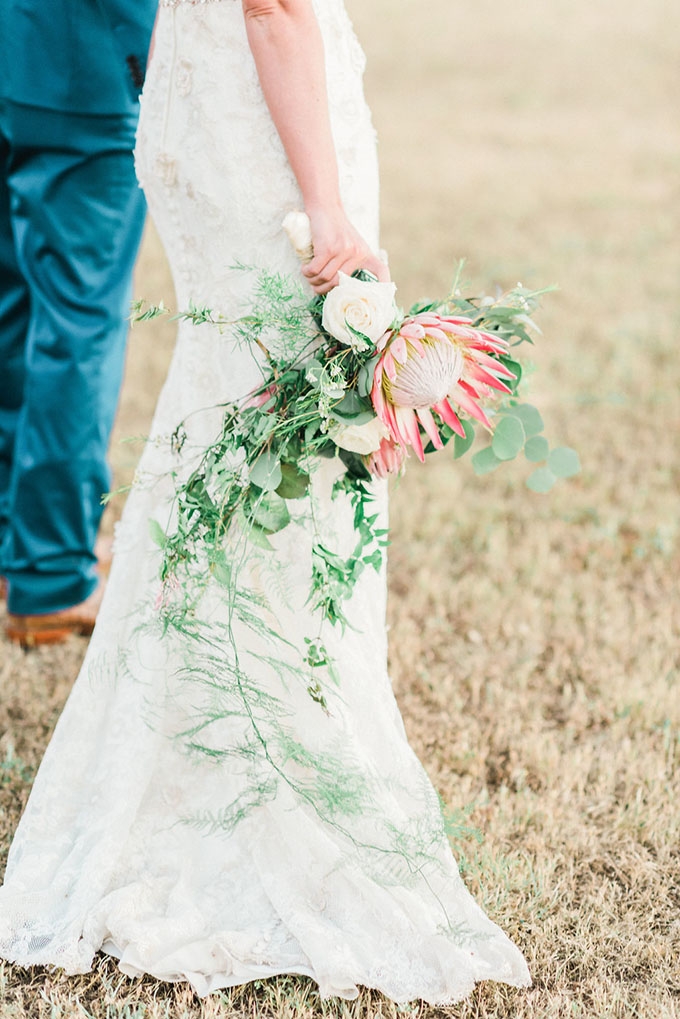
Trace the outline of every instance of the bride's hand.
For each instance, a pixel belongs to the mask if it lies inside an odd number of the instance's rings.
[[[313,259],[301,270],[316,293],[326,293],[338,284],[338,274],[341,270],[349,276],[358,269],[365,269],[371,272],[382,282],[389,282],[390,274],[387,265],[372,251],[367,243],[349,221],[342,210],[314,209],[306,208],[310,220],[314,253]]]

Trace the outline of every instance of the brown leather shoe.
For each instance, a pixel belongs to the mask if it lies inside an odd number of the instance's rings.
[[[89,636],[93,631],[105,588],[105,580],[101,579],[97,587],[85,601],[77,605],[52,613],[29,615],[8,614],[5,630],[8,639],[28,648],[44,644],[64,642],[71,634]]]

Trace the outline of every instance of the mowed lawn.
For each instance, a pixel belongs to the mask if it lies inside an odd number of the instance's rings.
[[[454,845],[466,880],[488,912],[519,942],[529,961],[535,984],[528,992],[483,984],[468,1002],[449,1008],[396,1006],[369,992],[353,1003],[320,1002],[311,981],[281,978],[198,1001],[186,986],[127,980],[104,958],[90,975],[75,978],[0,965],[1,1019],[162,1019],[249,1017],[439,1017],[511,1019],[669,1019],[680,1016],[680,642],[678,521],[680,516],[680,275],[678,30],[676,0],[535,0],[456,2],[449,0],[351,0],[350,9],[368,56],[367,87],[379,135],[383,180],[383,236],[403,302],[445,292],[458,259],[466,255],[470,292],[495,292],[520,280],[531,287],[559,283],[539,314],[544,336],[529,355],[538,370],[529,387],[554,443],[578,447],[584,471],[546,496],[532,495],[523,484],[530,467],[519,462],[482,479],[444,453],[421,469],[415,462],[394,489],[390,559],[391,670],[409,736],[448,806],[463,817],[471,833]],[[77,671],[86,643],[75,638],[67,646],[28,653],[0,643],[0,866],[29,790],[30,781]],[[118,480],[128,479],[140,447],[120,441],[144,434],[172,346],[172,327],[167,323],[135,328],[113,454]],[[136,294],[172,303],[172,291],[157,240],[149,230],[137,273]],[[109,530],[121,505],[116,501],[106,520]]]

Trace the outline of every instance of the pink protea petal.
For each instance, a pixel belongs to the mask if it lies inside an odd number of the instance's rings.
[[[444,445],[431,412],[428,408],[420,408],[416,410],[417,416],[432,443],[436,449],[441,449]]]
[[[448,426],[457,434],[462,438],[466,437],[465,430],[460,420],[451,406],[447,398],[434,405],[433,409]]]
[[[389,474],[395,474],[401,471],[407,454],[405,448],[388,437],[381,440],[380,448],[365,458],[366,466],[374,476],[385,479]]]
[[[421,462],[424,462],[424,451],[416,417],[415,412],[409,408],[397,407],[395,411],[396,418],[402,433],[405,439],[404,444],[410,444]]]
[[[394,333],[392,329],[386,331],[380,339],[376,343],[376,349],[380,351],[384,350],[388,342]]]
[[[423,343],[420,339],[409,339],[409,346],[421,357],[423,357],[425,353],[425,347]]]
[[[385,401],[382,387],[378,379],[377,383],[375,380],[371,391],[370,398],[377,416],[384,420],[385,410]]]
[[[429,327],[436,327],[440,324],[441,318],[439,315],[431,312],[423,312],[413,317],[412,321],[420,325],[425,327],[426,331],[429,331]]]
[[[480,406],[461,387],[460,382],[455,391],[450,394],[448,398],[458,404],[464,411],[484,425],[489,431],[493,430],[490,421]]]
[[[455,316],[447,315],[442,317],[442,321],[456,324],[471,325],[472,323],[472,319],[468,317],[464,316]]]
[[[414,322],[406,320],[408,321],[400,327],[400,331],[399,329],[400,334],[410,340],[421,340],[425,335],[425,329],[420,325]]]
[[[438,327],[439,328],[448,334],[458,335],[460,331],[459,324],[450,321],[446,319],[442,319]]]
[[[397,370],[394,358],[391,353],[391,345],[390,347],[383,357],[383,363],[385,375],[393,382],[397,376]]]
[[[464,389],[467,394],[476,400],[480,399],[482,395],[475,386],[473,386],[469,380],[462,377],[457,384]]]
[[[475,360],[482,365],[486,366],[488,369],[500,377],[514,380],[517,376],[498,360],[484,351],[479,350],[475,352]]]
[[[260,392],[254,391],[253,393],[247,400],[243,406],[247,409],[263,407],[277,392],[277,388],[275,384],[272,384]]]
[[[407,445],[407,437],[403,435],[398,421],[396,417],[394,405],[386,401],[385,404],[383,422],[390,432],[390,434],[395,442]]]
[[[408,355],[408,351],[406,339],[401,331],[394,339],[390,347],[390,354],[399,364],[403,364],[406,360]]]
[[[428,338],[444,342],[449,341],[449,336],[440,327],[439,321],[436,326],[429,327],[427,330],[427,334]]]
[[[486,350],[500,354],[506,354],[509,350],[509,343],[501,338],[497,337],[493,337],[489,334],[478,334],[478,338],[470,342],[470,346],[474,349]]]
[[[479,365],[469,367],[468,372],[475,380],[480,382],[493,388],[506,393],[511,393],[512,391],[507,385],[498,379],[488,371]]]

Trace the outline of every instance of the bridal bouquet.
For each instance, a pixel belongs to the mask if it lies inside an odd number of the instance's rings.
[[[456,459],[471,450],[478,430],[489,438],[472,456],[474,471],[483,475],[522,453],[535,466],[526,483],[535,491],[546,492],[559,479],[579,472],[577,453],[566,447],[550,449],[539,412],[517,396],[523,368],[513,353],[518,343],[531,342],[532,314],[543,291],[530,291],[519,285],[495,300],[462,297],[457,280],[444,301],[418,303],[405,314],[395,303],[396,287],[361,271],[344,276],[329,294],[309,300],[298,279],[257,271],[251,311],[235,321],[228,321],[210,309],[192,307],[177,317],[231,329],[239,341],[259,350],[263,382],[240,403],[224,405],[221,430],[187,475],[176,478],[176,514],[168,532],[152,521],[153,536],[163,550],[161,607],[167,604],[173,591],[188,589],[187,576],[219,576],[225,571],[224,540],[235,524],[251,545],[271,550],[270,537],[288,526],[297,502],[307,495],[315,465],[322,457],[339,458],[344,468],[333,492],[347,494],[353,506],[356,544],[351,556],[342,558],[319,537],[313,541],[310,604],[330,623],[344,622],[343,605],[364,568],[380,567],[387,536],[371,508],[373,480],[402,472],[410,455],[421,460],[451,444]],[[283,223],[300,258],[309,257],[311,239],[307,217],[295,212]],[[144,308],[142,301],[135,308],[136,321],[164,313],[163,307]],[[321,645],[310,639],[307,665],[325,657]],[[188,435],[181,423],[172,436],[172,446],[179,453]]]
[[[464,297],[458,279],[443,302],[421,302],[405,313],[396,306],[394,283],[381,283],[364,271],[342,277],[330,294],[310,300],[299,278],[239,265],[254,278],[252,297],[243,315],[229,320],[211,308],[191,306],[176,317],[222,330],[257,357],[262,381],[239,401],[208,408],[210,427],[196,427],[197,409],[167,437],[173,455],[163,480],[171,495],[165,518],[150,520],[151,533],[160,550],[160,587],[139,606],[139,632],[161,636],[177,682],[173,696],[183,697],[187,722],[175,735],[189,752],[215,761],[228,757],[245,775],[243,790],[216,815],[191,817],[190,823],[228,831],[285,782],[297,797],[358,845],[346,827],[347,817],[369,816],[372,833],[364,848],[373,861],[376,839],[411,875],[414,846],[425,860],[431,857],[431,841],[414,816],[412,830],[398,832],[386,817],[379,837],[367,776],[334,744],[320,747],[306,736],[307,714],[291,710],[297,693],[331,718],[342,702],[340,658],[347,628],[362,625],[348,602],[365,570],[381,568],[388,537],[376,499],[376,480],[401,473],[410,459],[421,460],[448,447],[458,459],[470,450],[473,469],[481,475],[522,454],[534,467],[527,484],[536,491],[547,491],[557,479],[577,472],[578,456],[566,447],[550,449],[539,412],[518,397],[522,370],[514,348],[529,339],[539,294],[518,286],[497,299]],[[296,213],[285,225],[302,261],[309,256],[311,240],[307,218]],[[167,312],[139,301],[132,316],[138,322]]]

